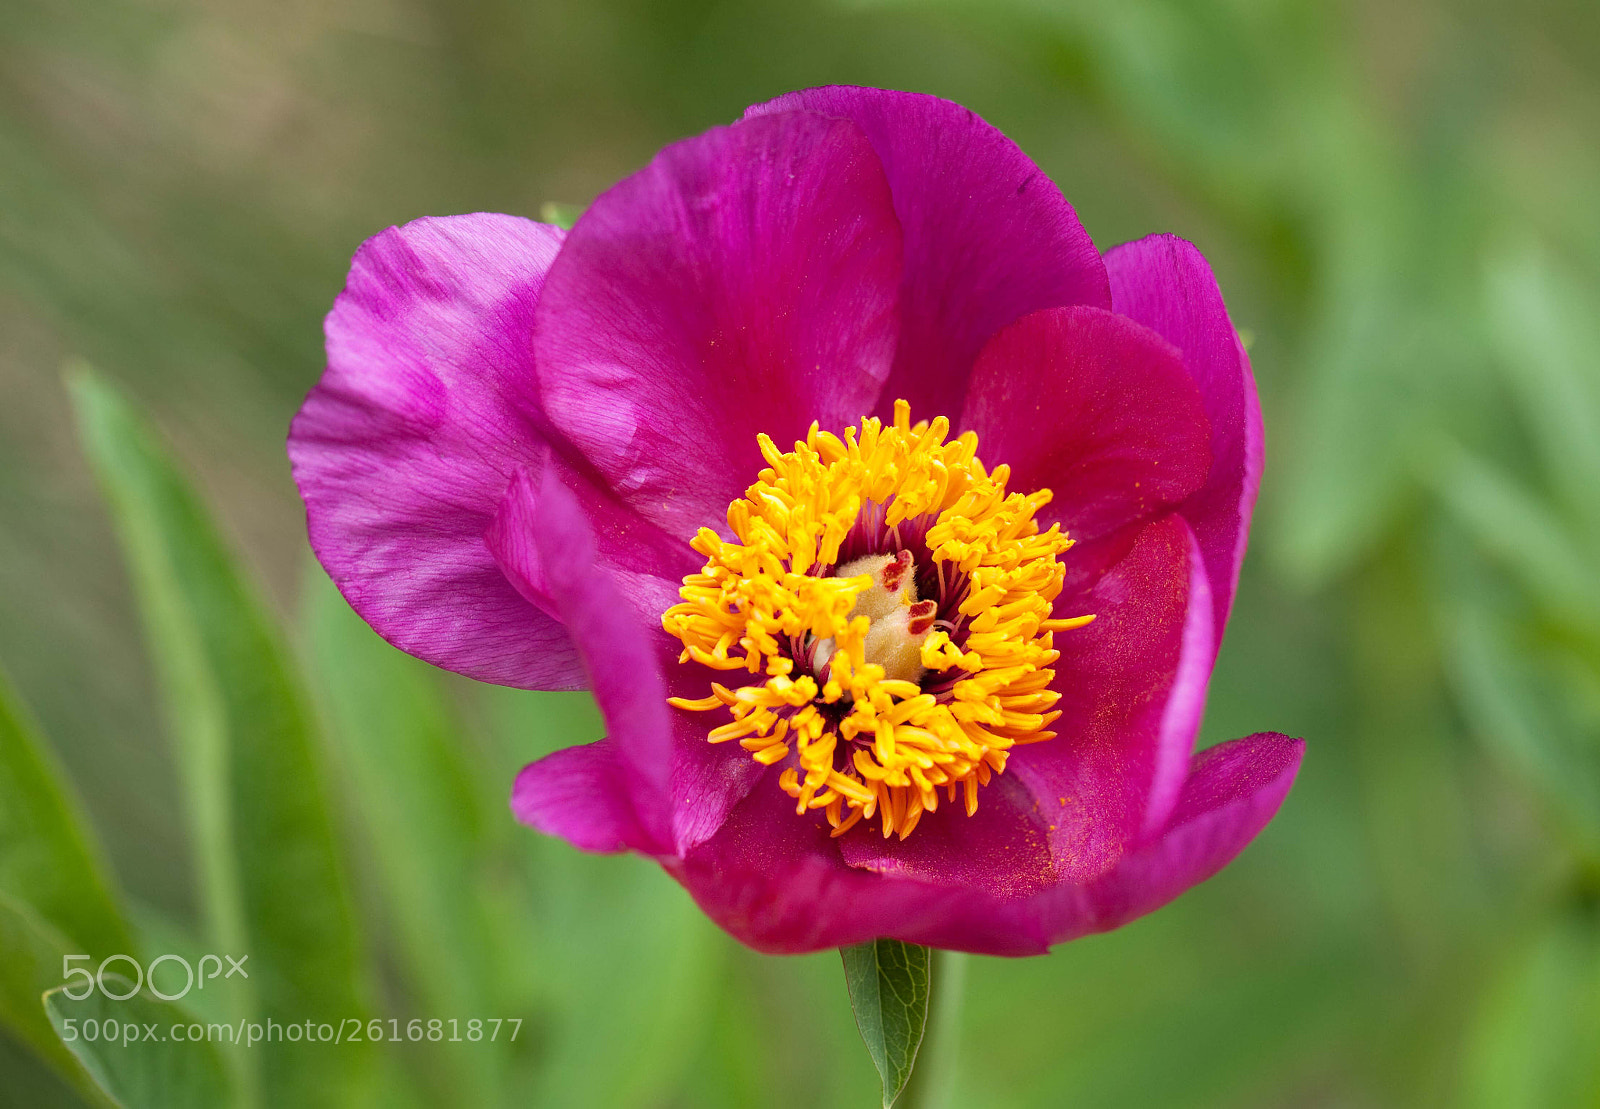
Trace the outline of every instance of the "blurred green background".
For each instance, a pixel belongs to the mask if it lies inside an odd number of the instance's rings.
[[[378,643],[311,569],[282,444],[288,420],[322,366],[320,323],[362,238],[414,216],[585,202],[662,146],[789,88],[839,81],[929,91],[966,103],[1016,139],[1058,183],[1102,248],[1158,230],[1190,237],[1208,256],[1250,345],[1266,413],[1268,463],[1249,561],[1211,695],[1205,742],[1272,728],[1309,738],[1302,776],[1274,824],[1223,874],[1151,918],[1029,961],[972,960],[953,1104],[964,1106],[1600,1106],[1600,7],[1588,0],[1316,3],[1311,0],[969,0],[762,4],[625,0],[0,0],[0,661],[79,798],[119,891],[94,908],[111,944],[125,925],[143,954],[249,949],[261,970],[257,1011],[338,1016],[523,1018],[517,1042],[234,1053],[226,1064],[263,1085],[267,1105],[851,1106],[871,1104],[877,1082],[851,1022],[836,956],[762,959],[724,937],[651,865],[586,856],[513,825],[503,803],[516,767],[552,748],[599,735],[585,698],[489,690],[415,664]],[[69,1063],[53,1078],[21,1017],[0,1035],[0,1105],[78,1105]],[[80,383],[78,417],[108,498],[98,491],[60,371],[83,358],[151,415],[189,478],[175,478],[113,392]],[[233,753],[232,779],[204,761],[220,739]],[[0,954],[14,972],[23,958],[6,924]]]

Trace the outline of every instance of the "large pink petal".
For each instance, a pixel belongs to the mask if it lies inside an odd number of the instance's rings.
[[[1070,582],[1091,581],[1109,550],[1112,558],[1126,548],[1103,543],[1122,534],[1131,542],[1130,526],[1168,511],[1203,486],[1210,465],[1209,428],[1199,390],[1185,370],[1178,351],[1151,330],[1100,308],[1072,307],[1038,311],[1005,328],[986,345],[975,368],[961,428],[978,433],[980,457],[989,465],[1011,466],[1010,488],[1023,493],[1049,487],[1054,497],[1039,517],[1042,522],[1057,522],[1082,545],[1066,556]]]
[[[905,264],[901,298],[901,338],[880,408],[886,415],[896,397],[910,400],[915,418],[954,417],[962,410],[970,370],[982,346],[995,331],[1033,310],[1081,303],[1108,308],[1112,305],[1102,261],[1071,207],[1048,177],[1009,139],[966,107],[930,95],[835,85],[796,92],[748,109],[747,117],[802,108],[852,120],[863,129],[883,163],[905,238]]]
[[[941,880],[926,881],[879,874],[846,865],[819,812],[796,815],[793,802],[778,786],[779,766],[757,782],[716,835],[688,853],[682,861],[665,864],[713,920],[745,944],[770,953],[800,953],[842,946],[885,936],[937,946],[995,954],[1035,954],[1045,949],[1045,938],[982,891]]]
[[[891,363],[897,329],[895,304],[901,269],[901,236],[882,169],[860,129],[846,121],[796,111],[735,124],[668,147],[646,168],[602,195],[571,230],[538,307],[535,338],[543,400],[552,418],[634,508],[685,539],[702,526],[721,527],[729,505],[763,468],[756,435],[767,431],[784,450],[815,420],[837,431],[872,407]]]
[[[1120,859],[1111,870],[1086,883],[1061,882],[1031,896],[1008,900],[932,874],[926,880],[879,874],[846,866],[819,813],[798,816],[777,784],[777,767],[754,787],[717,834],[679,860],[664,860],[665,867],[688,889],[705,913],[742,942],[769,953],[800,953],[841,946],[883,936],[955,950],[994,955],[1039,955],[1051,944],[1116,927],[1157,908],[1225,866],[1256,836],[1278,809],[1297,771],[1304,743],[1274,734],[1261,734],[1215,747],[1196,756],[1171,820],[1160,837]]]
[[[1096,614],[1094,623],[1054,636],[1059,654],[1053,688],[1062,694],[1054,739],[1016,749],[1006,769],[1027,785],[1047,817],[1058,871],[1065,881],[1083,883],[1105,872],[1134,844],[1166,824],[1181,788],[1203,708],[1212,662],[1210,593],[1194,536],[1181,517],[1172,514],[1143,529],[1130,551],[1085,593],[1066,595],[1057,603],[1056,616]]]
[[[487,540],[509,579],[533,601],[558,616],[572,634],[604,719],[632,808],[658,854],[678,854],[712,834],[762,770],[741,748],[711,745],[706,739],[706,715],[675,710],[666,703],[669,696],[704,697],[713,674],[696,665],[680,666],[676,661],[677,644],[659,626],[660,609],[645,601],[661,589],[661,579],[623,569],[615,560],[617,539],[594,527],[593,500],[582,500],[564,481],[571,476],[549,459],[543,468],[520,473],[506,496]],[[518,787],[519,805],[542,814],[538,828],[566,827],[551,811],[569,812],[568,825],[582,828],[592,817],[565,785],[571,776],[544,777],[540,762],[529,768]],[[582,848],[592,840],[569,837]]]
[[[1227,313],[1218,285],[1201,253],[1191,244],[1172,235],[1157,235],[1117,247],[1106,254],[1115,310],[1157,331],[1182,351],[1185,366],[1199,387],[1211,426],[1212,467],[1206,483],[1180,508],[1196,530],[1214,588],[1214,634],[1220,644],[1246,548],[1250,519],[1259,486],[1263,457],[1261,414],[1250,364]]]
[[[1151,843],[1123,859],[1113,871],[1088,886],[1061,886],[1036,897],[1034,905],[1053,944],[1091,933],[1111,930],[1158,908],[1226,866],[1271,820],[1289,791],[1303,757],[1304,741],[1272,733],[1262,733],[1209,748],[1197,755],[1165,833]]]
[[[482,539],[514,470],[547,449],[538,424],[531,341],[534,306],[562,239],[559,229],[509,216],[482,214],[421,220],[376,235],[361,247],[326,323],[328,366],[290,427],[289,454],[303,500],[313,550],[352,606],[388,641],[435,664],[487,681],[530,688],[576,688],[582,683],[575,650],[559,623],[523,598],[506,580]]]

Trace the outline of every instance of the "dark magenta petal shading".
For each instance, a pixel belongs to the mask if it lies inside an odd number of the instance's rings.
[[[1061,693],[1055,739],[1014,749],[1006,771],[1026,784],[1051,825],[1051,844],[1062,880],[1082,884],[1111,867],[1129,846],[1164,825],[1182,786],[1204,704],[1213,659],[1210,593],[1195,537],[1182,518],[1174,514],[1145,527],[1127,554],[1085,593],[1063,597],[1056,605],[1057,617],[1094,613],[1095,622],[1053,637],[1060,655],[1052,688]]]
[[[582,684],[576,652],[560,624],[516,593],[482,540],[514,470],[546,449],[545,440],[524,407],[536,398],[530,342],[534,308],[562,238],[559,229],[510,216],[480,214],[418,221],[380,233],[361,247],[326,323],[328,367],[291,425],[288,448],[296,483],[305,502],[311,547],[353,608],[392,644],[438,665],[486,681],[529,688],[572,689]]]
[[[1189,888],[1209,878],[1235,858],[1275,815],[1296,777],[1304,751],[1304,741],[1273,733],[1262,733],[1214,746],[1197,754],[1167,828],[1159,838],[1124,858],[1110,873],[1086,887],[1060,886],[1033,899],[1051,944],[1096,932],[1112,930],[1165,904]]]
[[[742,942],[768,953],[803,953],[890,935],[924,943],[928,935],[949,941],[943,946],[964,947],[959,941],[977,935],[994,953],[1035,953],[1045,948],[1041,938],[1021,937],[1003,916],[986,911],[993,903],[984,894],[952,884],[937,884],[886,877],[846,865],[820,814],[796,815],[793,802],[777,784],[781,767],[774,767],[751,789],[717,834],[676,862],[664,863],[710,917]]]
[[[1220,644],[1245,552],[1251,515],[1258,491],[1263,461],[1262,421],[1253,373],[1209,266],[1195,246],[1173,235],[1156,235],[1112,249],[1106,256],[1115,310],[1155,330],[1182,351],[1185,366],[1199,386],[1211,427],[1212,468],[1206,483],[1181,506],[1198,536],[1214,588],[1214,634]]]
[[[548,457],[542,469],[523,471],[514,479],[487,539],[505,574],[525,595],[561,620],[574,640],[615,750],[632,811],[659,853],[680,853],[713,833],[763,769],[738,748],[715,747],[706,740],[709,715],[670,708],[668,696],[704,697],[716,675],[698,666],[680,666],[676,660],[677,644],[659,626],[660,611],[646,600],[670,584],[616,561],[623,536],[606,536],[605,527],[615,507],[581,496],[565,483],[573,477],[557,460]],[[566,808],[561,778],[548,798],[540,792],[546,780],[530,768],[525,803]],[[585,809],[564,819],[581,822]]]
[[[1186,372],[1179,352],[1156,333],[1119,315],[1097,308],[1069,307],[1034,312],[994,335],[979,357],[960,427],[978,433],[980,456],[988,466],[1010,465],[1010,488],[1020,492],[1051,488],[1054,499],[1038,516],[1043,523],[1058,522],[1074,539],[1094,541],[1173,508],[1203,486],[1210,466],[1210,430],[1199,390]],[[1071,572],[1084,562],[1083,553],[1071,550],[1062,558]]]
[[[606,854],[629,850],[652,854],[657,847],[641,828],[628,798],[628,788],[615,744],[607,738],[596,742],[559,750],[525,767],[516,779],[510,803],[514,816],[521,822],[547,834],[562,837],[582,850]]]
[[[962,409],[969,371],[983,345],[995,331],[1036,309],[1084,303],[1109,309],[1112,303],[1102,260],[1059,189],[1015,143],[966,107],[930,95],[834,85],[795,92],[749,109],[747,117],[802,108],[852,120],[865,132],[885,169],[905,238],[905,268],[900,301],[901,337],[880,408],[885,415],[896,398],[910,400],[914,418],[953,417]]]
[[[803,953],[855,943],[879,936],[978,954],[1019,956],[1043,953],[1052,944],[1117,927],[1164,904],[1223,868],[1264,828],[1289,792],[1303,753],[1304,742],[1269,732],[1219,745],[1195,756],[1169,823],[1158,837],[1120,858],[1109,870],[1089,882],[1061,882],[1026,898],[1005,900],[947,881],[923,881],[878,875],[845,865],[818,814],[800,817],[777,785],[777,768],[757,784],[716,835],[680,860],[662,860],[709,916],[743,943],[771,954]]]
[[[922,817],[910,837],[902,841],[897,837],[883,838],[878,820],[864,820],[838,840],[840,853],[848,865],[890,876],[959,886],[1005,900],[1033,894],[1060,879],[1051,848],[1051,831],[1038,803],[1018,777],[1002,773],[981,790],[978,811],[968,817],[960,793],[953,803],[941,792],[939,809]]]
[[[701,526],[722,527],[729,505],[763,468],[756,435],[765,431],[785,450],[815,420],[838,431],[872,407],[892,361],[897,330],[896,301],[901,272],[901,235],[881,166],[859,128],[846,121],[795,111],[738,123],[668,147],[646,168],[599,197],[569,234],[539,303],[534,339],[544,405],[554,421],[632,507],[686,540]]]

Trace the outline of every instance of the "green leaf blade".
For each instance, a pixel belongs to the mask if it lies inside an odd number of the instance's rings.
[[[406,975],[427,1013],[462,1018],[498,1011],[494,983],[501,960],[482,894],[498,822],[510,831],[502,789],[489,796],[479,783],[489,776],[474,764],[462,739],[465,728],[445,698],[433,668],[385,643],[349,606],[319,567],[310,579],[304,595],[307,644],[319,694],[376,870],[385,914],[394,932]],[[479,1106],[503,1102],[513,1044],[499,1038],[492,1042],[446,1043],[437,1047],[443,1065],[437,1079],[442,1094]]]
[[[75,950],[101,958],[115,953],[134,953],[133,940],[117,906],[100,857],[80,809],[52,755],[4,679],[0,675],[0,891],[31,907],[44,921],[78,946]]]
[[[44,1008],[57,1035],[105,1094],[125,1109],[212,1109],[229,1104],[230,1088],[226,1069],[215,1047],[207,1039],[191,1040],[189,1030],[196,1025],[181,1007],[140,993],[119,1001],[107,997],[97,988],[80,1001],[70,998],[64,985],[44,994]],[[104,975],[105,988],[118,996],[133,992],[134,983],[113,973]],[[93,1021],[96,1031],[93,1040],[84,1034],[84,1023]],[[117,1028],[116,1038],[107,1038],[101,1029],[110,1024]],[[173,1037],[175,1025],[184,1027],[183,1039]]]
[[[24,1045],[66,1082],[97,1104],[101,1104],[94,1082],[58,1038],[40,1001],[42,995],[63,983],[64,957],[76,954],[73,941],[60,934],[27,905],[0,893],[0,1023],[19,1044]]]
[[[63,956],[86,955],[93,966],[110,955],[139,953],[116,901],[95,843],[79,807],[49,749],[7,683],[0,676],[0,1022],[68,1082],[87,1091],[87,1077],[56,1038],[39,1003],[41,993],[63,982]]]
[[[250,979],[228,983],[232,1019],[333,1022],[366,1015],[364,972],[349,893],[325,783],[320,742],[298,674],[276,626],[207,509],[152,428],[123,397],[85,368],[70,379],[82,441],[100,480],[129,564],[182,770],[208,933],[204,938],[217,952],[249,957]],[[258,1073],[263,1103],[340,1107],[360,1100],[370,1085],[372,1051],[363,1045],[342,1045],[338,1052],[307,1044],[273,1044],[271,1049],[236,1053],[239,1067]]]
[[[930,995],[931,949],[886,938],[840,949],[847,985],[858,1028],[881,1078],[884,1109],[893,1106],[909,1083],[926,1026]]]

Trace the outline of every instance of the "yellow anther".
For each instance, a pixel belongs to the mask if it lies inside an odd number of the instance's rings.
[[[1066,574],[1058,558],[1073,544],[1055,525],[1041,533],[1034,514],[1050,501],[1050,490],[1008,493],[1009,466],[984,469],[971,431],[949,442],[946,418],[912,424],[909,404],[897,400],[891,424],[869,417],[837,436],[812,423],[804,440],[782,453],[767,435],[757,437],[766,468],[726,513],[732,541],[702,527],[690,545],[707,559],[702,571],[685,577],[678,602],[663,615],[663,627],[685,644],[681,659],[753,678],[698,699],[669,698],[674,709],[728,712],[728,720],[707,732],[711,743],[734,740],[762,765],[785,763],[777,784],[796,801],[797,814],[820,809],[837,836],[874,817],[885,836],[907,837],[944,794],[975,813],[979,788],[1004,769],[1010,748],[1052,737],[1053,634],[1087,625],[1093,615],[1058,619],[1050,615]]]

